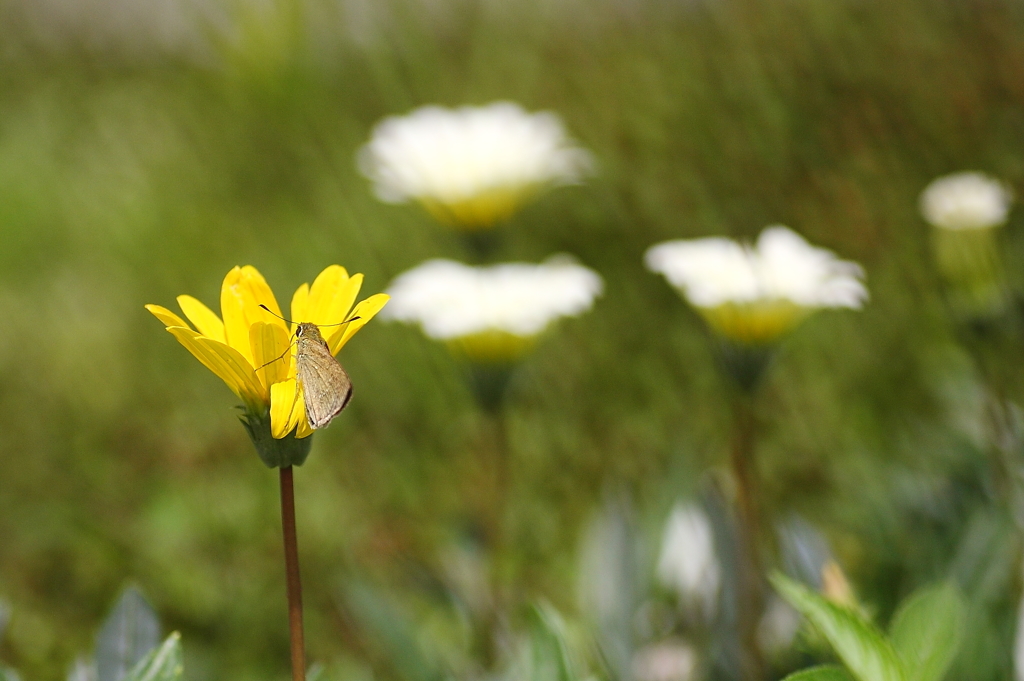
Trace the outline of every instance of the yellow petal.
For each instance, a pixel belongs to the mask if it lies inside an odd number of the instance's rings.
[[[221,342],[225,342],[224,325],[220,318],[205,305],[193,297],[181,294],[177,299],[179,306],[190,322],[200,333],[208,338]]]
[[[254,359],[254,368],[264,387],[268,388],[272,385],[287,379],[291,361],[289,356],[291,343],[288,334],[280,325],[257,322],[250,327],[250,342],[252,355]]]
[[[303,408],[298,410],[300,413],[295,437],[298,439],[302,439],[311,435],[315,432],[310,426],[303,403]]]
[[[291,320],[294,322],[291,329],[293,334],[297,323],[308,320],[308,306],[309,284],[302,284],[296,291],[292,298],[291,307]]]
[[[334,295],[336,291],[348,278],[347,270],[339,265],[331,265],[323,270],[316,278],[310,288],[307,304],[306,314],[310,315],[323,308]],[[310,317],[305,317],[294,321],[315,321]]]
[[[339,324],[349,318],[349,312],[355,301],[363,282],[363,274],[357,273],[338,289],[330,308],[318,313],[323,320],[322,324]]]
[[[352,321],[338,328],[328,340],[332,354],[336,354],[360,328],[373,318],[384,306],[391,297],[386,294],[380,293],[369,297],[357,304],[350,314],[350,318],[358,317]]]
[[[296,379],[291,379],[271,385],[270,392],[270,402],[271,434],[276,439],[281,439],[295,429],[301,413],[304,417],[304,403],[302,399],[301,388],[297,388]]]
[[[357,295],[363,279],[362,274],[357,274],[350,278],[344,268],[337,265],[332,265],[324,270],[316,279],[311,287],[305,312],[306,316],[294,320],[312,322],[320,326],[337,324],[343,322]]]
[[[167,329],[205,366],[222,379],[235,394],[248,404],[255,406],[266,403],[266,394],[252,368],[236,350],[222,343],[208,339],[190,329],[182,327],[171,327]]]
[[[144,307],[155,316],[167,327],[177,327],[190,328],[186,322],[169,310],[161,306],[152,304],[149,304]]]
[[[252,266],[234,267],[224,279],[221,294],[221,303],[226,343],[238,351],[253,365],[253,360],[249,338],[249,330],[252,324],[259,321],[270,324],[277,324],[287,331],[284,321],[273,315],[280,315],[280,309],[272,292],[261,274]],[[266,311],[259,307],[260,303],[267,306],[271,312]]]

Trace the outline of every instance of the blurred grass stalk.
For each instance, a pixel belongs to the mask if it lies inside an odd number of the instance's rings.
[[[736,661],[741,681],[762,681],[765,677],[765,664],[759,640],[759,628],[765,609],[765,572],[761,548],[763,529],[773,524],[763,522],[756,454],[757,441],[755,404],[764,371],[770,362],[774,346],[746,345],[721,338],[719,353],[721,365],[735,385],[732,396],[733,424],[730,465],[735,485],[735,503],[737,538],[736,611],[740,659]]]
[[[936,227],[931,230],[935,266],[943,280],[947,308],[956,336],[976,364],[985,394],[985,431],[994,499],[1004,512],[1011,514],[1021,492],[1014,478],[1014,459],[1020,452],[1022,441],[1017,415],[1019,408],[1009,399],[1003,362],[1006,352],[1013,352],[1020,342],[1020,324],[1013,306],[1013,294],[1007,278],[1002,256],[1000,225],[974,229],[947,229]]]

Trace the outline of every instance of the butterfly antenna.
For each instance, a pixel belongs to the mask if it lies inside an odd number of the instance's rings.
[[[337,326],[346,324],[360,319],[360,316],[355,316],[341,322],[332,324],[318,325],[322,327]]]
[[[285,318],[280,315],[275,313],[271,310],[264,304],[259,304],[259,307],[263,309],[272,315],[290,324],[294,324],[294,322]]]
[[[339,323],[316,325],[319,327],[326,327],[343,325],[360,319],[360,316],[354,316]],[[273,312],[265,304],[259,304],[259,307],[263,309],[272,315],[290,324],[294,324],[296,323],[281,316]]]

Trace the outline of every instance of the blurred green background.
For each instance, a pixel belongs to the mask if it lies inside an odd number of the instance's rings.
[[[818,313],[787,339],[758,400],[760,470],[766,507],[776,519],[796,513],[823,533],[860,596],[884,621],[902,595],[930,580],[954,573],[976,606],[958,679],[1009,678],[1020,577],[1015,506],[1002,503],[986,455],[985,381],[947,314],[916,203],[919,191],[936,175],[964,169],[986,170],[1024,192],[1024,6],[1010,0],[575,0],[445,1],[276,0],[253,4],[76,0],[4,0],[0,12],[0,596],[12,609],[0,656],[28,679],[62,679],[75,656],[89,650],[104,612],[127,580],[141,585],[168,627],[183,631],[188,679],[284,679],[288,660],[276,474],[261,465],[235,417],[233,396],[141,307],[187,293],[215,306],[222,277],[235,264],[255,264],[282,300],[332,262],[366,274],[364,296],[382,290],[395,275],[429,257],[468,258],[457,239],[418,209],[380,204],[355,168],[354,154],[378,119],[430,103],[452,106],[506,99],[561,114],[571,135],[596,154],[598,173],[582,186],[556,189],[530,205],[507,226],[501,258],[533,261],[565,251],[602,274],[607,290],[590,313],[554,328],[515,374],[504,423],[512,466],[506,575],[523,602],[544,598],[570,618],[583,618],[578,596],[583,532],[599,509],[624,504],[636,534],[655,544],[674,499],[695,496],[726,461],[730,432],[729,398],[700,322],[663,280],[642,268],[643,250],[662,239],[720,234],[753,238],[765,224],[782,223],[866,268],[871,300],[864,310]],[[295,474],[310,658],[330,664],[345,678],[420,679],[361,618],[352,593],[383,593],[420,638],[458,639],[458,619],[438,593],[449,547],[464,545],[480,463],[492,430],[446,350],[411,328],[374,321],[340,355],[356,387],[352,407],[314,441],[312,458]],[[1021,399],[1021,337],[1010,327],[988,349],[1002,391]],[[1019,213],[1002,233],[1010,276],[1018,280],[1024,256]]]

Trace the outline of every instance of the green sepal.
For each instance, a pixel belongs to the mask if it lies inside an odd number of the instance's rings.
[[[302,466],[311,451],[312,435],[300,439],[295,437],[295,432],[290,433],[283,438],[275,439],[272,435],[269,408],[258,412],[248,408],[242,407],[243,412],[239,417],[251,439],[258,454],[263,463],[270,468],[282,468],[292,466]]]
[[[751,394],[755,392],[777,352],[777,343],[767,343],[751,344],[734,341],[717,335],[716,355],[718,362],[725,372],[745,394]]]
[[[489,413],[497,414],[501,412],[507,395],[509,384],[516,366],[516,362],[470,362],[468,368],[468,375],[473,394],[480,406]]]

